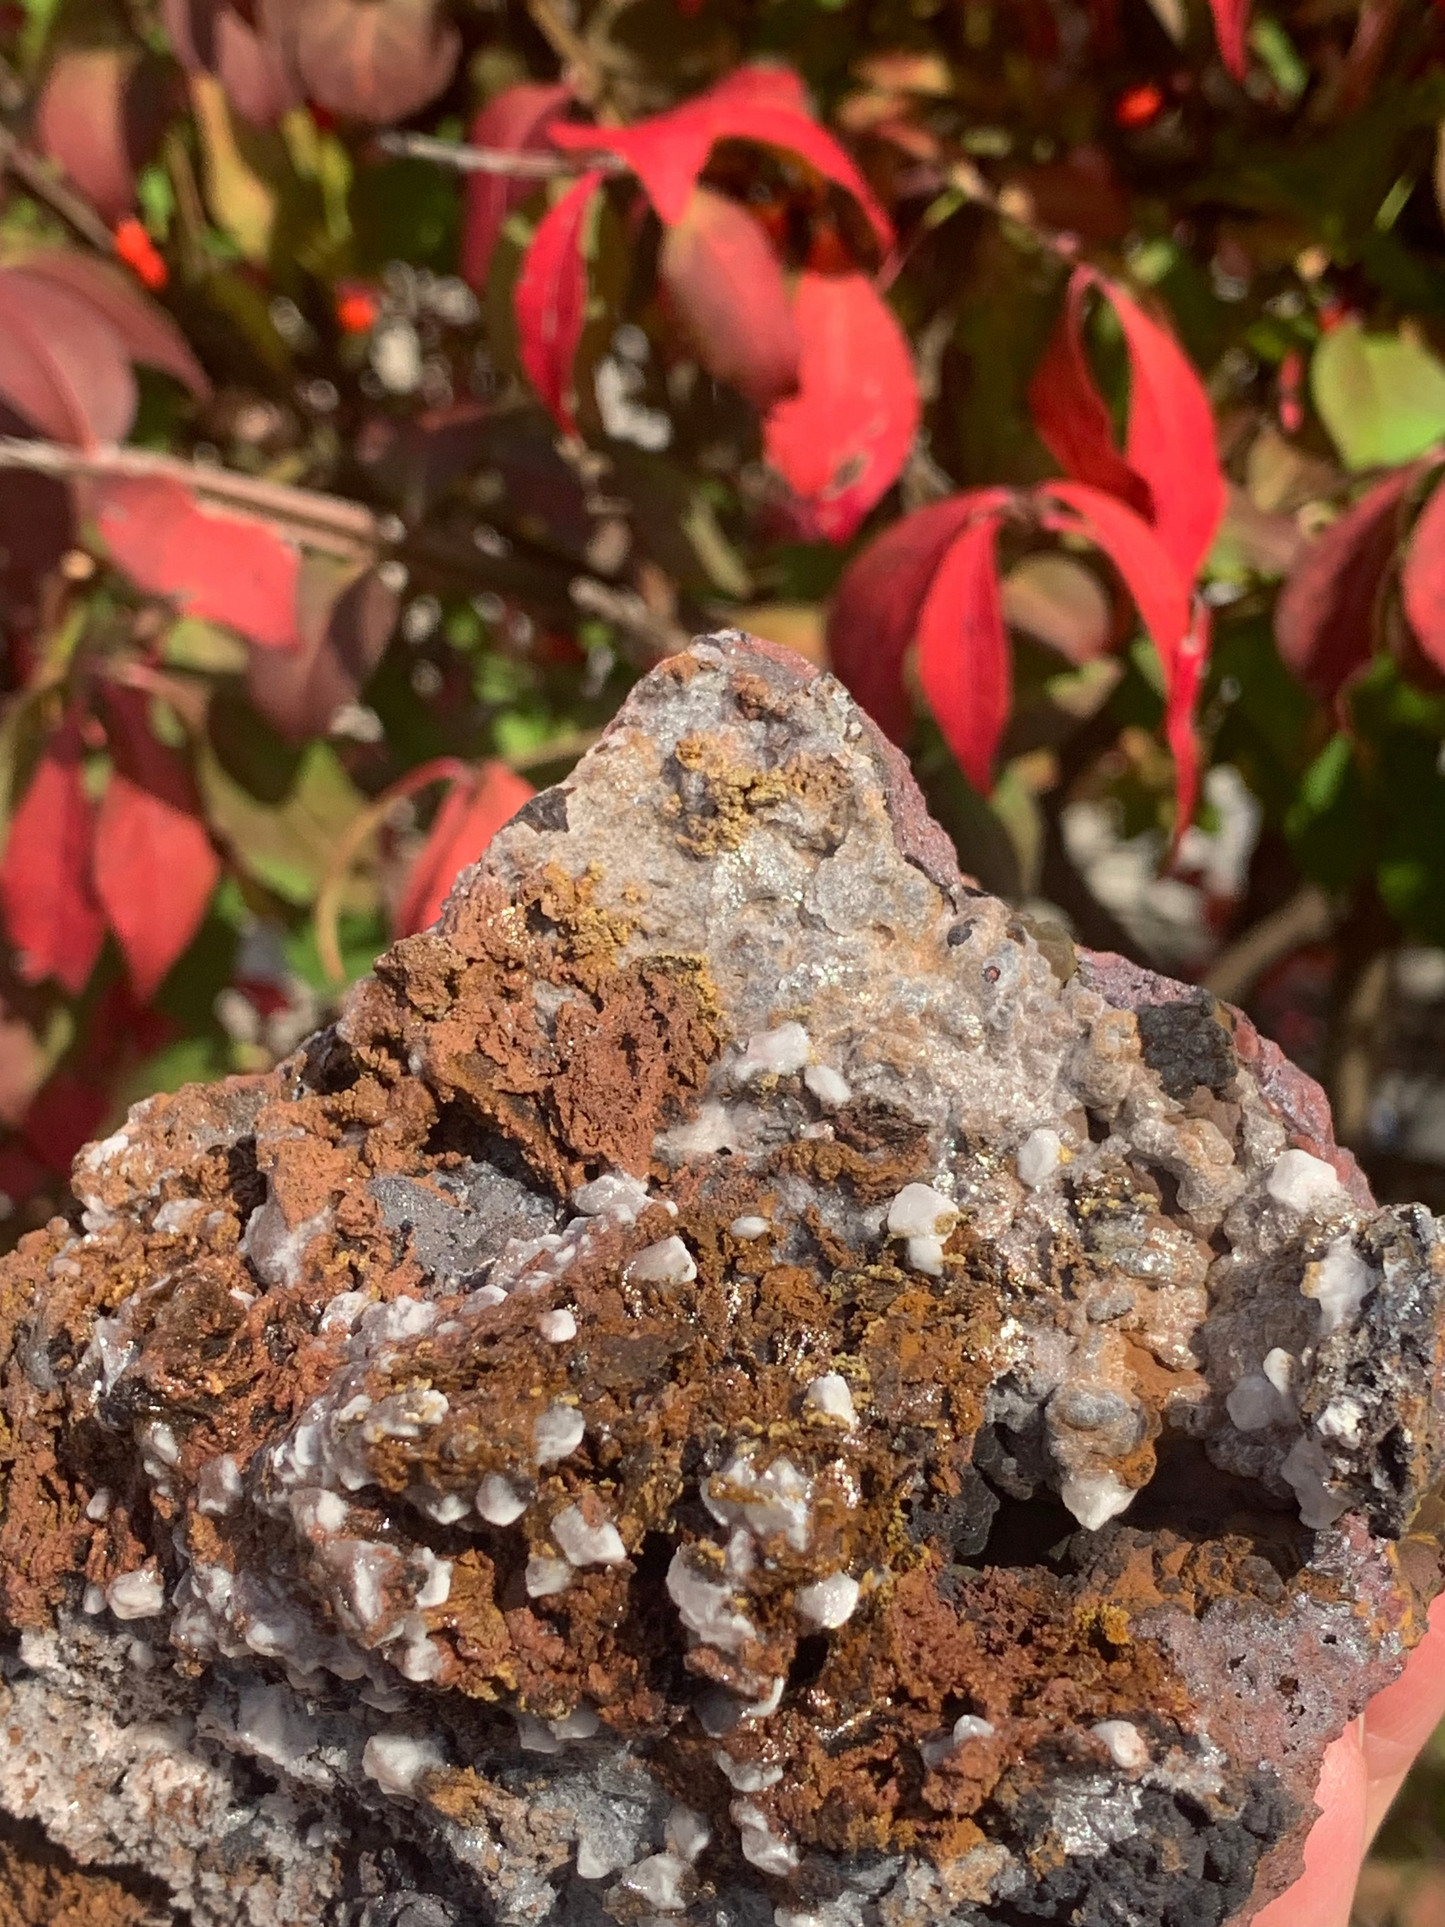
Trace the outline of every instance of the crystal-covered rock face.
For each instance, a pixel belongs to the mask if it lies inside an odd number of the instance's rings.
[[[547,1927],[978,1927],[1031,1920],[1200,1927],[1243,1922],[1296,1873],[1322,1748],[1401,1665],[1437,1585],[1442,1244],[1423,1209],[1377,1210],[1310,1083],[1208,996],[1070,946],[964,883],[901,763],[833,681],[768,648],[719,637],[657,669],[567,783],[531,802],[455,890],[438,930],[395,945],[329,1030],[273,1074],[150,1100],[76,1164],[77,1217],[28,1238],[0,1270],[0,1433],[7,1469],[0,1533],[0,1612],[15,1630],[0,1682],[0,1803],[87,1866],[124,1865],[196,1923]]]

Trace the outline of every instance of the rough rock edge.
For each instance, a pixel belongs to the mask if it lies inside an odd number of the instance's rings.
[[[1260,1044],[1239,1020],[1235,1026],[1236,1049],[1271,1108],[1286,1124],[1294,1142],[1315,1157],[1330,1161],[1360,1204],[1369,1198],[1347,1154],[1337,1152],[1329,1134],[1328,1114],[1318,1089],[1283,1063],[1271,1046]],[[927,817],[901,757],[868,725],[871,747],[887,792],[895,841],[901,853],[958,905],[969,890],[953,864],[947,841]],[[1115,959],[1083,957],[1080,975],[1109,1003],[1121,1009],[1181,1003],[1181,988]],[[1375,1570],[1376,1597],[1370,1602],[1385,1635],[1376,1651],[1372,1684],[1379,1684],[1397,1660],[1389,1650],[1410,1634],[1408,1605],[1392,1598],[1385,1573]],[[721,638],[724,658],[742,670],[750,657],[768,661],[777,680],[802,690],[816,680],[817,672],[804,670],[783,652],[755,644],[746,652],[739,638]],[[64,1654],[37,1630],[20,1656],[22,1670],[37,1679],[48,1676],[56,1689],[74,1691],[77,1685]],[[1261,1873],[1253,1897],[1240,1919],[1282,1883],[1292,1842],[1287,1839]],[[1338,1536],[1351,1542],[1336,1549],[1337,1561],[1364,1560],[1368,1579],[1369,1552],[1360,1532],[1349,1529]],[[476,877],[464,881],[453,901],[444,927],[454,926],[458,905],[464,910]],[[626,709],[608,736],[629,724]],[[1292,1830],[1295,1845],[1303,1824],[1303,1814]],[[1425,1574],[1423,1588],[1435,1582]],[[915,1898],[927,1906],[921,1890]]]

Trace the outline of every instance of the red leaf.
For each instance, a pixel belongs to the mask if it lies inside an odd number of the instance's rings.
[[[302,104],[303,92],[275,40],[261,27],[251,25],[236,8],[227,6],[218,15],[215,37],[216,55],[215,70],[229,102],[243,118],[257,126],[270,126],[279,122],[288,111]]]
[[[227,0],[162,0],[161,14],[176,57],[188,72],[211,72],[220,78],[229,103],[246,119],[257,125],[273,125],[290,109],[301,104],[302,94],[282,45],[266,16],[268,9],[233,5]]]
[[[573,97],[566,84],[527,82],[502,89],[474,118],[468,136],[470,145],[512,152],[544,151],[549,145],[548,123],[564,111]],[[509,215],[535,191],[538,183],[479,173],[468,176],[466,191],[466,216],[461,265],[463,277],[479,292],[485,284],[496,242]]]
[[[1236,80],[1243,81],[1247,68],[1246,34],[1250,10],[1250,0],[1210,0],[1221,57],[1226,68]]]
[[[703,93],[673,109],[626,128],[603,128],[558,124],[551,129],[553,143],[564,148],[608,151],[622,158],[637,175],[664,225],[672,226],[684,218],[693,190],[715,143],[728,138],[749,141],[789,151],[850,194],[864,211],[882,248],[892,246],[893,227],[851,157],[809,114],[800,81],[790,70],[746,64]]]
[[[1217,453],[1211,402],[1200,378],[1172,334],[1111,282],[1106,288],[1124,331],[1130,354],[1131,391],[1125,453],[1132,466],[1144,479],[1152,494],[1154,529],[1184,576],[1192,582],[1208,552],[1225,510],[1226,488]]]
[[[1396,550],[1402,501],[1412,484],[1425,472],[1426,464],[1416,463],[1395,471],[1374,486],[1309,545],[1293,570],[1276,604],[1275,629],[1281,658],[1305,687],[1321,701],[1331,702],[1351,676],[1369,660],[1375,641],[1375,613],[1381,587]]]
[[[862,707],[895,742],[907,741],[913,715],[902,682],[903,661],[918,628],[919,616],[929,585],[949,547],[973,518],[1000,514],[1009,501],[1008,491],[991,488],[954,496],[904,516],[864,549],[843,574],[833,597],[828,623],[828,653],[833,669]]]
[[[1436,488],[1414,525],[1403,569],[1402,590],[1405,612],[1425,655],[1439,668],[1445,668],[1445,489]]]
[[[114,768],[100,807],[95,846],[96,891],[123,952],[138,1000],[150,1000],[197,931],[220,874],[220,865],[198,812],[198,800],[187,768],[173,752],[156,741],[147,724],[145,700],[133,691],[114,689],[107,693]]]
[[[122,439],[133,421],[137,398],[135,379],[122,344],[101,314],[69,290],[51,285],[36,276],[0,269],[0,402],[19,415],[33,431],[57,441],[84,446]]]
[[[513,293],[522,363],[527,376],[551,414],[566,433],[578,433],[571,403],[572,370],[585,319],[588,280],[581,239],[591,200],[604,176],[595,171],[584,174],[551,208],[538,227],[523,262]]]
[[[300,553],[265,523],[205,509],[184,485],[166,478],[127,478],[97,484],[99,528],[115,560],[143,591],[175,600],[184,613],[227,625],[262,647],[287,648],[297,643],[297,594]]]
[[[294,57],[309,97],[331,113],[381,124],[406,119],[434,99],[449,84],[460,54],[462,40],[456,28],[441,13],[436,0],[309,0],[294,12]]]
[[[761,412],[797,388],[801,348],[783,270],[759,222],[738,203],[701,186],[695,190],[683,219],[664,234],[659,265],[659,274],[696,345],[699,360],[710,375],[735,387]]]
[[[88,48],[63,51],[51,66],[37,109],[35,128],[39,144],[86,194],[106,221],[113,224],[134,205],[135,171],[152,156],[172,105],[158,65],[135,50]]]
[[[970,783],[983,795],[991,790],[994,757],[1012,705],[1011,654],[1002,612],[996,552],[1000,510],[975,519],[948,549],[926,595],[918,625],[918,674],[935,719]]]
[[[1196,372],[1171,333],[1145,312],[1118,284],[1082,266],[1072,275],[1062,322],[1030,393],[1040,436],[1071,477],[1118,495],[1153,522],[1157,535],[1184,575],[1192,581],[1210,546],[1224,511],[1226,491],[1217,456],[1211,402]],[[1130,365],[1130,398],[1126,444],[1122,459],[1113,442],[1107,406],[1094,385],[1082,343],[1083,299],[1090,287],[1099,289],[1113,305],[1126,339]]]
[[[31,982],[54,976],[71,996],[78,996],[88,981],[104,940],[104,916],[90,880],[96,815],[85,789],[79,737],[74,727],[65,726],[51,738],[11,823],[0,875],[0,898],[22,976]]]
[[[1165,731],[1176,763],[1175,842],[1189,822],[1197,799],[1198,757],[1193,728],[1193,712],[1209,649],[1209,621],[1202,602],[1191,606],[1190,587],[1150,526],[1115,498],[1081,483],[1046,483],[1036,493],[1062,503],[1067,511],[1063,516],[1044,508],[1039,517],[1045,528],[1084,534],[1108,556],[1127,586],[1158,652],[1164,676],[1166,697]]]
[[[394,935],[401,936],[427,929],[436,922],[453,884],[463,868],[477,861],[495,834],[536,793],[531,785],[501,762],[491,761],[481,764],[469,782],[454,784],[438,811],[427,838],[414,863],[394,920]]]
[[[48,249],[25,256],[13,271],[28,289],[36,280],[75,296],[104,321],[131,359],[170,375],[203,401],[211,392],[208,378],[169,313],[139,293],[126,276],[94,258],[72,250]]]
[[[845,541],[900,473],[918,426],[920,403],[908,340],[871,281],[862,275],[824,276],[804,272],[798,280],[794,314],[802,346],[798,394],[775,405],[764,422],[765,456],[806,506],[809,532],[833,541]]]
[[[74,1158],[87,1141],[96,1135],[109,1109],[107,1094],[72,1070],[64,1069],[57,1071],[39,1091],[27,1111],[21,1127],[21,1135],[32,1154],[53,1173],[67,1175]]]
[[[1166,699],[1165,737],[1174,758],[1176,805],[1171,847],[1177,848],[1183,833],[1193,819],[1198,800],[1200,773],[1199,743],[1194,724],[1195,709],[1211,647],[1212,617],[1202,597],[1196,599],[1192,623],[1176,656],[1174,674],[1170,680]]]
[[[1190,587],[1150,526],[1118,499],[1084,483],[1051,482],[1040,485],[1037,495],[1059,501],[1067,511],[1063,516],[1044,508],[1039,518],[1046,528],[1083,535],[1105,553],[1123,578],[1159,654],[1168,682],[1191,624]]]
[[[1029,385],[1028,398],[1034,423],[1041,440],[1069,476],[1115,495],[1147,518],[1152,506],[1149,487],[1127,462],[1114,443],[1109,407],[1095,384],[1084,347],[1082,328],[1085,299],[1094,282],[1090,270],[1080,269],[1071,274],[1059,323]]]
[[[247,689],[258,710],[292,741],[326,733],[339,708],[356,701],[380,659],[394,629],[400,599],[378,571],[311,554],[302,561],[296,600],[299,640],[295,649],[254,651],[248,668]]]

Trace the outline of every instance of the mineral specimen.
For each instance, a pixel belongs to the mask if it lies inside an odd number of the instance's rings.
[[[327,1029],[275,1072],[149,1100],[75,1165],[76,1205],[0,1267],[0,1617],[0,1794],[10,1875],[51,1854],[26,1891],[94,1879],[116,1921],[449,1927],[899,1927],[1243,1923],[1296,1874],[1322,1748],[1400,1666],[1440,1580],[1442,1242],[1423,1209],[1377,1210],[1312,1086],[1237,1014],[1114,958],[1088,955],[965,883],[898,759],[833,681],[768,648],[722,636],[658,668],[567,783],[529,803],[453,893],[438,930],[397,943]]]

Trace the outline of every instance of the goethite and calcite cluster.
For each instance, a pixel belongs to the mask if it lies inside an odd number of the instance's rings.
[[[1375,1209],[1313,1086],[1210,997],[1072,946],[962,882],[902,763],[833,681],[775,650],[722,636],[658,668],[568,782],[531,802],[456,887],[438,930],[397,943],[330,1028],[275,1072],[150,1100],[76,1163],[74,1214],[27,1238],[0,1271],[1,1548],[0,1807],[87,1869],[108,1871],[147,1920],[352,1927],[1020,1927],[1211,1927],[1244,1922],[1297,1873],[1322,1748],[1402,1664],[1440,1580],[1442,1241],[1423,1209]]]

